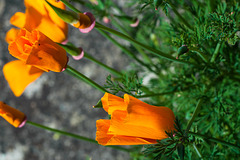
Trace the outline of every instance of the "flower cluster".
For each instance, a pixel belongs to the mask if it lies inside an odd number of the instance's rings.
[[[83,51],[68,44],[66,44],[68,31],[68,23],[77,28],[84,33],[91,31],[95,25],[95,18],[90,12],[76,13],[65,10],[65,5],[61,2],[57,2],[53,0],[46,1],[42,0],[30,1],[32,0],[24,0],[26,8],[25,13],[18,12],[12,16],[10,23],[19,28],[13,28],[8,31],[5,38],[9,45],[8,49],[10,54],[14,57],[18,59],[10,62],[4,65],[3,70],[4,75],[9,85],[15,96],[21,96],[27,86],[38,78],[45,72],[53,71],[54,72],[61,72],[66,69],[68,61],[66,50],[76,57],[83,56]],[[101,119],[96,122],[97,129],[96,136],[96,141],[102,145],[126,145],[155,144],[159,140],[169,138],[165,131],[174,131],[174,123],[175,117],[173,111],[166,107],[159,107],[147,104],[127,94],[124,95],[124,99],[106,92],[104,96],[101,100],[103,108],[112,118],[108,120]],[[0,101],[0,115],[15,127],[22,127],[26,121],[26,116],[21,112]],[[95,86],[99,86],[95,83],[91,83]],[[88,80],[85,76],[84,81]],[[105,89],[100,90],[105,92]],[[138,21],[135,26],[137,27]]]

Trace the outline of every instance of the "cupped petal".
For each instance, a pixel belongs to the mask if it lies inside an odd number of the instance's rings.
[[[20,29],[15,28],[11,28],[6,34],[5,40],[8,44],[9,43],[13,42],[16,38],[18,34]]]
[[[110,115],[116,110],[126,110],[127,108],[127,106],[125,102],[124,103],[124,99],[114,95],[108,93],[104,93],[106,94],[101,98],[103,99],[101,99],[104,110]]]
[[[17,12],[11,17],[10,22],[11,24],[17,27],[22,28],[24,27],[26,20],[26,14],[21,12]]]
[[[27,65],[23,62],[19,60],[14,60],[16,61],[12,61],[4,65],[3,69],[3,73],[9,85],[15,96],[19,97],[23,93],[25,89],[30,83],[34,81],[39,77],[41,76],[44,71],[41,70],[35,67]]]

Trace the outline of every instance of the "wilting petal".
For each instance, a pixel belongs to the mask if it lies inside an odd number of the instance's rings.
[[[15,60],[17,61],[12,61],[4,65],[3,70],[4,75],[6,80],[7,80],[9,85],[15,96],[19,97],[24,91],[27,86],[32,82],[42,75],[43,71],[37,68],[32,66],[26,65],[21,61],[19,60]]]

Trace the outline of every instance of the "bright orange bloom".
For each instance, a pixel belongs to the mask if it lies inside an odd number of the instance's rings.
[[[19,12],[16,13],[11,17],[10,22],[15,26],[21,28],[25,28],[29,31],[31,31],[35,29],[37,29],[47,36],[55,42],[61,43],[62,42],[67,39],[68,28],[67,23],[65,23],[45,1],[46,0],[26,0],[24,1],[25,3],[26,9],[25,13]],[[64,9],[65,9],[65,5],[61,2],[57,2],[54,0],[48,0],[51,4],[59,8]],[[10,43],[10,40],[13,40],[15,35],[13,34],[7,34],[6,39],[7,42]],[[14,33],[10,29],[9,33],[10,32]]]
[[[22,127],[25,123],[26,122],[26,118],[25,114],[16,109],[11,107],[4,103],[0,101],[0,116],[1,116],[12,125],[17,128],[18,128]]]
[[[21,29],[16,39],[11,43],[10,44],[8,48],[11,55],[19,59],[24,62],[25,62],[25,64],[34,66],[42,70],[47,71],[61,72],[63,69],[67,64],[67,57],[66,52],[64,49],[54,42],[49,38],[39,31],[38,30],[34,30],[30,33],[25,29]]]
[[[168,138],[165,131],[169,131],[174,130],[174,122],[175,118],[174,114],[170,108],[164,107],[159,107],[150,105],[143,102],[129,95],[125,94],[123,99],[114,95],[107,93],[105,93],[104,97],[101,99],[104,110],[111,116],[111,120],[105,120],[101,119],[96,122],[97,130],[96,135],[96,139],[100,145],[130,145],[149,144],[153,144],[157,143],[157,140]]]

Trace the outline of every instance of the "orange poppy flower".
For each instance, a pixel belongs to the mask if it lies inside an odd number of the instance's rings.
[[[21,29],[16,39],[11,43],[10,43],[8,48],[11,55],[21,60],[27,64],[27,65],[31,65],[48,72],[50,70],[56,72],[61,72],[63,69],[67,64],[67,57],[66,52],[64,49],[54,42],[49,38],[39,31],[38,30],[34,30],[31,32],[29,32],[25,29]]]
[[[129,95],[125,94],[123,99],[114,95],[107,93],[105,93],[104,97],[101,99],[104,110],[111,116],[111,120],[105,120],[101,119],[96,122],[97,130],[96,135],[96,139],[100,145],[130,145],[149,144],[153,144],[157,143],[157,140],[168,138],[165,131],[169,131],[174,130],[174,122],[175,118],[174,114],[172,110],[166,107],[159,107],[150,105],[143,102]]]
[[[12,125],[17,128],[23,127],[26,122],[26,118],[25,114],[16,109],[11,107],[4,103],[0,101],[0,116],[1,116]]]
[[[25,13],[19,12],[15,13],[10,19],[10,23],[17,27],[21,28],[25,28],[29,31],[31,31],[35,29],[37,29],[47,36],[55,42],[61,43],[62,42],[67,39],[68,28],[67,23],[64,22],[45,1],[46,0],[26,0],[24,1],[25,3],[26,9]],[[57,2],[54,0],[49,0],[50,3],[55,6],[62,9],[65,9],[65,5],[61,2]],[[6,40],[9,44],[11,40],[15,38],[13,37],[17,35],[16,34],[12,34],[14,32],[10,30],[11,34],[10,35],[8,32],[6,36]]]

